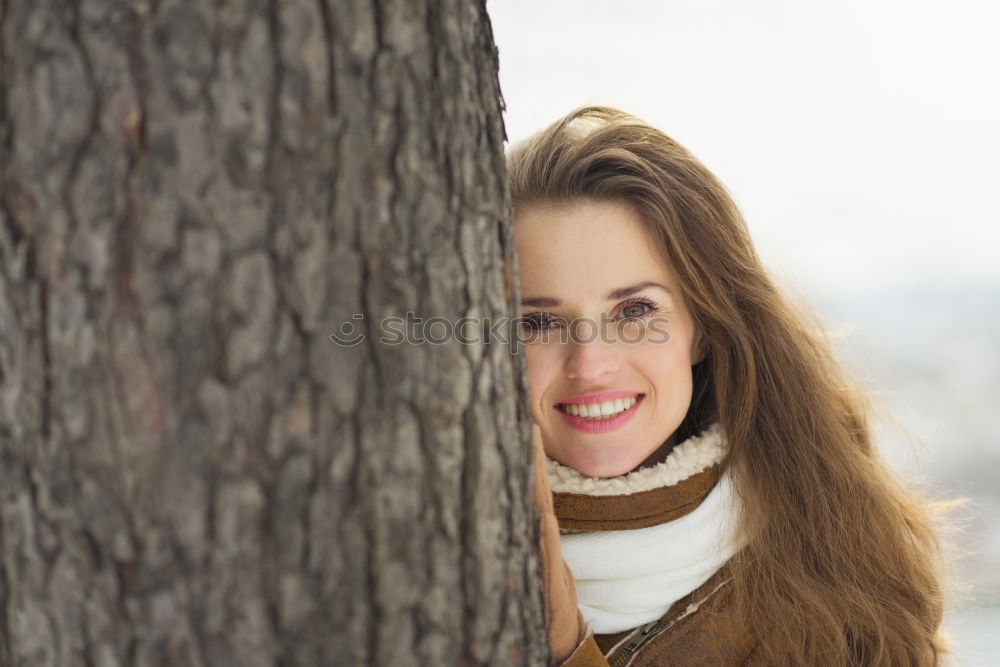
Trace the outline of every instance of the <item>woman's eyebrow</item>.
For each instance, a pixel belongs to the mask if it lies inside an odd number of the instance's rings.
[[[632,285],[616,289],[606,295],[605,300],[608,301],[621,299],[632,295],[640,291],[649,287],[658,287],[669,293],[671,290],[666,286],[660,283],[653,281],[645,281]]]
[[[658,287],[668,292],[672,291],[663,284],[653,281],[644,281],[636,284],[615,289],[608,293],[605,297],[605,301],[618,300],[630,296],[640,291],[649,287]],[[558,299],[551,297],[532,297],[521,300],[522,306],[539,307],[553,307],[561,305],[562,302]]]

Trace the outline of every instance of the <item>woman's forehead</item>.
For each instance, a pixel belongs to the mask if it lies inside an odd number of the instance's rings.
[[[560,298],[559,294],[603,301],[608,294],[621,288],[647,282],[660,284],[671,290],[677,282],[665,259],[648,237],[641,220],[626,206],[600,202],[570,206],[537,208],[520,213],[515,220],[522,292],[526,297],[541,296]]]

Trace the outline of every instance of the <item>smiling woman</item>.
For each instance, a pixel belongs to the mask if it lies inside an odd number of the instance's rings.
[[[612,108],[590,107],[575,111],[511,151],[508,158],[522,296],[522,317],[536,460],[536,505],[543,518],[541,544],[552,653],[564,665],[935,665],[945,649],[938,631],[943,609],[939,548],[926,503],[894,480],[872,445],[866,399],[845,379],[823,342],[776,288],[761,265],[739,212],[718,180],[686,150],[646,123]]]

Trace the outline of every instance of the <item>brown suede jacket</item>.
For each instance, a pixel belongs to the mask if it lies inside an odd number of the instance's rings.
[[[721,667],[740,666],[757,667],[763,664],[756,638],[738,628],[730,612],[732,600],[728,569],[725,565],[701,586],[673,604],[660,619],[635,629],[613,634],[590,634],[560,667],[619,667],[688,666]],[[719,466],[715,465],[676,484],[628,495],[598,496],[558,492],[554,494],[554,509],[562,531],[627,530],[657,525],[683,516],[698,507],[718,480],[721,473]]]

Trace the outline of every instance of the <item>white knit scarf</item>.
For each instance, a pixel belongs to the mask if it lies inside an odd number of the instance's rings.
[[[673,603],[699,587],[740,549],[735,537],[736,521],[736,501],[729,474],[726,470],[696,510],[674,520],[642,529],[561,534],[561,547],[564,559],[574,575],[580,611],[596,634],[613,633],[634,628],[662,617]],[[614,478],[589,478],[550,459],[549,467],[552,492],[597,495],[626,495],[677,483],[721,461],[727,445],[717,424],[700,436],[688,440],[675,447],[665,461],[655,466]]]

